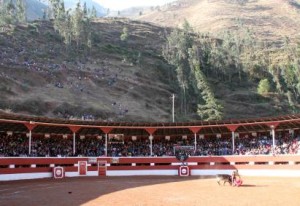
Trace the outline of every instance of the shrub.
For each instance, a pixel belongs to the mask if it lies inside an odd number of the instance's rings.
[[[257,90],[258,93],[260,94],[264,94],[269,92],[270,90],[270,84],[268,79],[262,79],[259,83]]]

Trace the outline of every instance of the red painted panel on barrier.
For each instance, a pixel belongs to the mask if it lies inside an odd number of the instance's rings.
[[[54,167],[53,170],[53,176],[55,179],[59,179],[64,178],[65,174],[64,173],[64,168],[62,167]]]
[[[106,176],[107,166],[106,164],[108,163],[105,161],[99,161],[98,164],[98,176]]]
[[[78,163],[79,171],[79,175],[86,175],[87,173],[87,162],[85,161],[79,161]]]
[[[180,166],[178,170],[179,177],[180,176],[189,176],[190,175],[190,171],[188,166]]]

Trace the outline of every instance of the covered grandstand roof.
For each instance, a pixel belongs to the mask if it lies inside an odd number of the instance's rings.
[[[182,122],[177,122],[173,123],[167,122],[151,122],[147,123],[143,122],[109,122],[101,121],[79,120],[71,120],[50,118],[16,114],[10,113],[0,112],[0,131],[28,132],[30,129],[34,133],[70,134],[74,132],[81,134],[98,134],[111,133],[129,135],[137,135],[146,136],[150,134],[161,136],[172,135],[194,134],[193,133],[208,135],[215,134],[228,134],[234,131],[239,133],[262,132],[269,131],[271,126],[275,126],[276,130],[300,129],[300,114],[295,114],[282,116],[246,119],[234,120],[212,121]]]

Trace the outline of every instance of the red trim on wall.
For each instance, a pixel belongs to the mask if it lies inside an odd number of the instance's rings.
[[[242,125],[228,125],[226,126],[231,132],[235,132],[238,127]]]
[[[10,174],[27,173],[36,173],[47,172],[52,173],[53,168],[49,168],[51,167],[47,168],[4,168],[0,169],[0,174]]]
[[[69,129],[74,133],[75,133],[81,129],[81,127],[79,126],[68,126]]]
[[[37,125],[33,123],[23,123],[27,128],[29,131],[32,131]]]
[[[199,132],[202,128],[203,127],[189,127],[190,132],[191,131],[195,134]]]
[[[106,134],[110,133],[113,129],[112,127],[101,127],[100,129]]]
[[[155,128],[148,128],[150,127],[144,129],[150,134],[148,135],[153,135],[154,133],[157,129]]]
[[[275,129],[280,123],[281,122],[266,122],[265,125],[269,126],[271,129],[271,126],[274,126]]]

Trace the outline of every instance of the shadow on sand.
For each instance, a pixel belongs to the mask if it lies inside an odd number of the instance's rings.
[[[238,187],[267,187],[267,185],[254,185],[248,184],[244,184]]]

